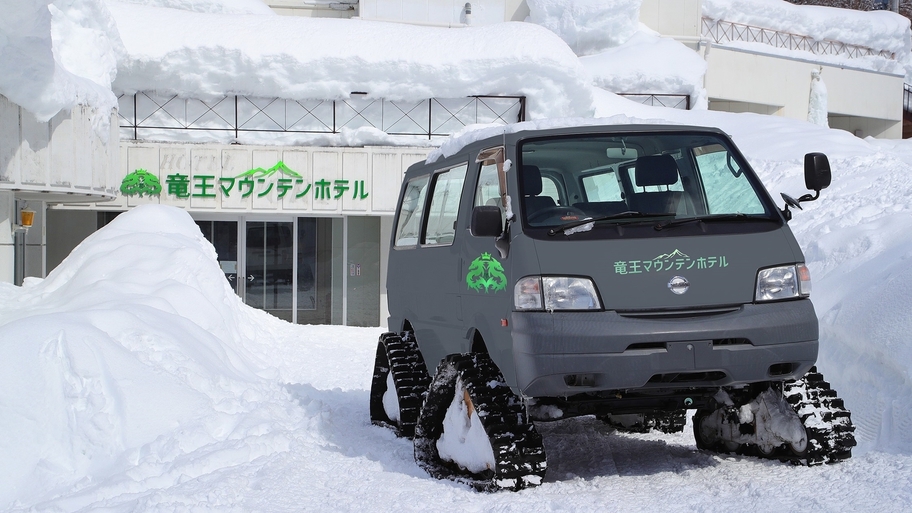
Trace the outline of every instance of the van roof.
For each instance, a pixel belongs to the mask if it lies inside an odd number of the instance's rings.
[[[453,135],[438,148],[429,154],[424,164],[430,164],[457,154],[467,149],[488,147],[499,142],[511,146],[520,140],[532,137],[544,137],[558,135],[589,134],[593,133],[680,132],[711,132],[728,136],[724,131],[715,127],[684,125],[670,123],[666,120],[644,119],[629,118],[623,115],[607,118],[577,118],[537,120],[505,125],[477,127],[459,132]]]

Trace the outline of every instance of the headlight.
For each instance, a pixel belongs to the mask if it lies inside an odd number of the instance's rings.
[[[545,277],[533,276],[520,279],[514,287],[514,305],[517,310],[597,310],[601,308],[595,288],[591,280],[587,278],[569,277]]]
[[[759,270],[755,294],[755,301],[772,301],[810,295],[811,289],[811,283],[809,269],[803,264],[782,266]]]

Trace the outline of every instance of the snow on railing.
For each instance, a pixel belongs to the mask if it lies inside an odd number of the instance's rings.
[[[271,133],[338,134],[342,129],[375,128],[391,135],[421,136],[429,138],[447,136],[470,124],[487,123],[513,123],[525,120],[525,96],[475,96],[463,98],[433,98],[415,101],[395,101],[366,98],[364,94],[353,93],[352,98],[344,100],[297,100],[230,95],[212,100],[192,99],[146,91],[119,97],[119,120],[123,139],[139,140],[167,133],[177,136],[194,132],[194,139],[206,136],[206,132],[215,135],[232,134],[236,138],[242,133]]]
[[[878,50],[863,46],[850,44],[832,40],[817,40],[809,36],[796,34],[764,28],[702,17],[702,34],[716,43],[726,43],[736,41],[763,43],[778,48],[806,51],[818,55],[838,55],[853,58],[872,56],[878,56],[890,59],[895,59],[895,53],[887,50]]]
[[[618,95],[638,103],[651,106],[657,106],[685,110],[690,110],[690,96],[686,94],[655,94],[633,93],[618,93]]]

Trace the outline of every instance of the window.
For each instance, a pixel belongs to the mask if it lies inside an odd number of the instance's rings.
[[[408,182],[400,208],[396,233],[395,246],[417,246],[428,182],[428,177],[423,175]]]
[[[615,172],[610,169],[606,172],[584,176],[582,180],[585,196],[587,201],[594,202],[623,201],[622,191]]]
[[[494,206],[503,207],[500,200],[500,188],[496,164],[489,164],[481,166],[475,194],[474,206],[492,205]]]
[[[438,173],[435,176],[429,211],[427,216],[428,220],[423,243],[429,245],[448,245],[452,243],[455,236],[457,216],[467,169],[467,163],[463,165]]]
[[[764,214],[766,211],[757,194],[735,158],[721,144],[713,144],[694,148],[695,160],[703,183],[708,206],[709,214],[741,213],[746,214]]]

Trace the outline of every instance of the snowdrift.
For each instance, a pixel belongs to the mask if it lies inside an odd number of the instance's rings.
[[[0,444],[0,508],[14,500],[24,501],[93,484],[129,469],[134,480],[167,475],[168,462],[188,452],[212,444],[232,444],[251,457],[278,449],[288,441],[276,440],[247,443],[245,436],[273,432],[291,418],[285,410],[289,396],[255,354],[245,348],[281,328],[281,321],[242,305],[217,265],[215,252],[187,214],[174,208],[141,207],[123,215],[82,243],[46,280],[31,280],[22,288],[4,285],[0,310]]]

